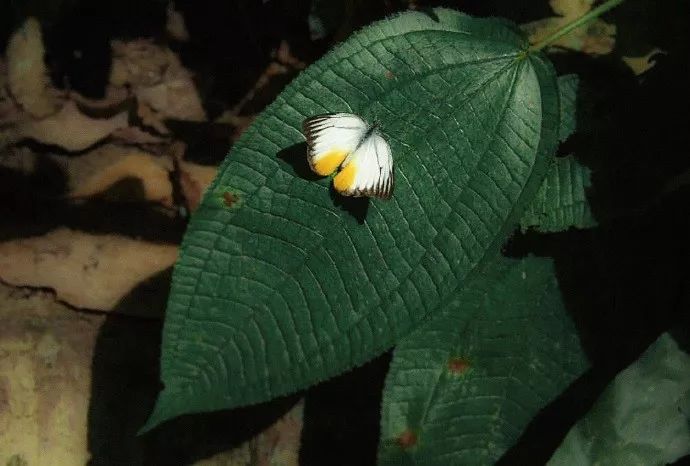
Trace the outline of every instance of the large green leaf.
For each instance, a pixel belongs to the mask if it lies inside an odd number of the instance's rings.
[[[577,466],[600,464],[641,466],[669,464],[690,453],[690,355],[680,349],[671,336],[663,334],[637,361],[620,373],[606,389],[590,411],[571,430],[548,464],[552,466],[560,465]]]
[[[557,143],[558,99],[555,74],[543,55],[524,53],[527,45],[517,28],[503,21],[476,19],[441,8],[430,14],[409,12],[364,28],[300,75],[256,120],[234,147],[190,223],[174,274],[164,330],[161,364],[164,387],[147,428],[175,415],[251,404],[299,389],[363,363],[391,346],[445,300],[485,260],[494,256],[538,187]],[[396,166],[396,187],[391,201],[372,200],[363,223],[358,221],[329,194],[330,180],[305,175],[305,149],[300,129],[304,118],[323,112],[353,112],[378,123],[392,148]]]
[[[500,258],[452,299],[430,322],[403,339],[396,348],[384,392],[379,465],[406,465],[493,464],[517,439],[529,421],[587,368],[587,362],[574,327],[565,309],[551,259],[529,257],[522,260]]]

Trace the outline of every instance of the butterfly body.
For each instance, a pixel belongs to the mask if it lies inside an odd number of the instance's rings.
[[[307,141],[309,165],[314,172],[322,176],[329,176],[339,169],[333,180],[334,189],[343,195],[358,197],[378,197],[387,199],[391,196],[394,184],[393,163],[391,149],[379,132],[376,124],[370,125],[357,115],[346,113],[334,113],[310,117],[304,121],[303,130]]]

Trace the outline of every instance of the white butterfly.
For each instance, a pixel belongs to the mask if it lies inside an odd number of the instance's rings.
[[[303,129],[308,145],[308,159],[311,169],[316,173],[323,176],[330,175],[340,168],[333,181],[334,189],[343,195],[357,197],[374,196],[386,199],[390,198],[394,185],[393,161],[390,146],[378,131],[376,125],[370,125],[357,115],[346,113],[334,113],[310,117],[303,122]]]

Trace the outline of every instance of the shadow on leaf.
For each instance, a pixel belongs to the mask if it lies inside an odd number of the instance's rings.
[[[297,176],[308,181],[314,182],[323,178],[312,171],[307,160],[307,147],[306,143],[299,143],[282,150],[277,154],[278,158],[290,165]],[[367,214],[369,205],[369,198],[356,198],[343,196],[337,193],[331,184],[329,192],[335,206],[339,207],[355,219],[359,224],[363,224]]]

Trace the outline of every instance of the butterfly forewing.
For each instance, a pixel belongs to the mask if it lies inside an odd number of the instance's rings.
[[[303,124],[303,130],[308,144],[308,159],[311,169],[316,173],[323,176],[331,175],[359,145],[367,132],[368,126],[364,120],[354,114],[342,113],[319,115],[306,119]]]

